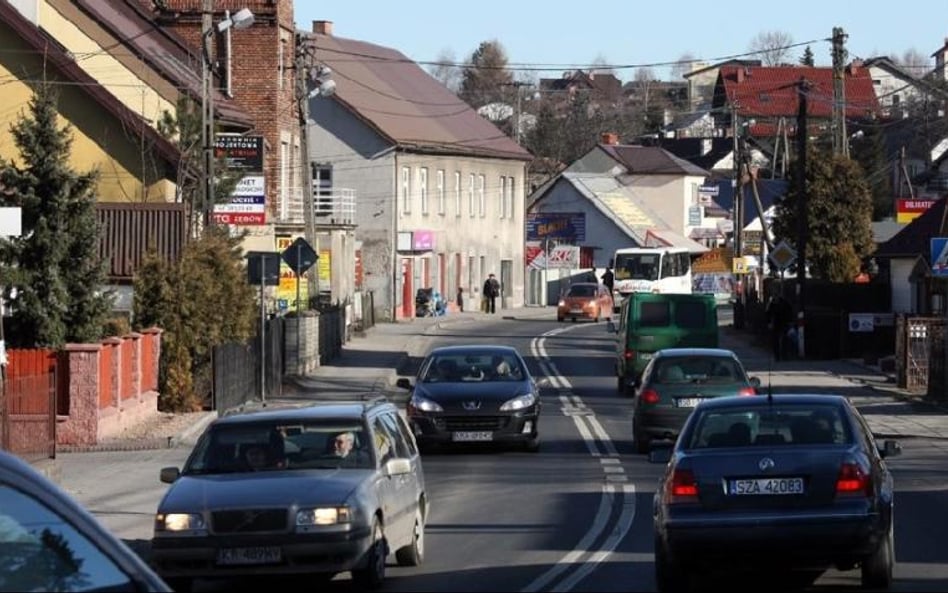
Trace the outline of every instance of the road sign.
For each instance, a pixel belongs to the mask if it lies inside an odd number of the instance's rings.
[[[931,251],[932,275],[940,277],[948,277],[948,238],[942,237],[931,238]]]
[[[314,265],[319,258],[315,251],[304,238],[299,237],[283,251],[281,256],[284,262],[299,276],[305,273],[308,269]]]
[[[778,268],[779,271],[784,271],[794,262],[797,256],[796,252],[789,245],[786,241],[781,241],[768,256],[771,263]]]
[[[280,253],[276,252],[270,252],[252,251],[247,253],[248,265],[248,282],[253,285],[274,286],[279,286],[279,279]]]
[[[732,261],[732,274],[745,274],[749,273],[749,267],[747,259],[743,257],[734,257]]]

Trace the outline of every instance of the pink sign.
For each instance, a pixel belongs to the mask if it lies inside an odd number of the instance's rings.
[[[412,235],[412,249],[415,251],[429,251],[433,249],[434,245],[434,239],[433,232],[429,230],[415,230]]]

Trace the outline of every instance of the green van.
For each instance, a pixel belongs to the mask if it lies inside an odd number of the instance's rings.
[[[665,348],[684,347],[700,347],[717,348],[719,343],[717,306],[714,296],[710,294],[674,294],[632,293],[624,300],[618,318],[616,358],[617,387],[620,394],[626,394],[647,365],[654,353]]]

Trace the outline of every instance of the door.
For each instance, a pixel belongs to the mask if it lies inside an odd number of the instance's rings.
[[[385,516],[385,526],[386,536],[393,548],[402,547],[408,539],[411,529],[414,507],[414,494],[411,490],[411,481],[408,475],[404,474],[388,476],[384,474],[384,466],[390,459],[409,458],[410,455],[404,442],[397,430],[397,426],[387,414],[380,414],[373,422],[374,441],[381,471],[382,486],[379,491],[383,512]]]
[[[500,274],[501,292],[501,308],[506,308],[512,296],[513,283],[512,276],[513,264],[512,260],[501,260]]]
[[[401,317],[406,318],[410,318],[414,316],[413,309],[414,299],[412,259],[406,258],[402,260],[402,302]]]

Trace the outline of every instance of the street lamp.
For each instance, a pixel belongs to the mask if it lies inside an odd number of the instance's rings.
[[[247,8],[243,8],[232,16],[228,16],[214,26],[212,21],[213,11],[213,0],[204,0],[201,43],[202,57],[202,136],[203,158],[203,188],[202,192],[204,225],[212,224],[212,213],[215,200],[214,191],[214,161],[213,150],[214,140],[213,69],[208,42],[215,32],[221,34],[232,28],[236,30],[246,29],[254,23],[254,14]]]

